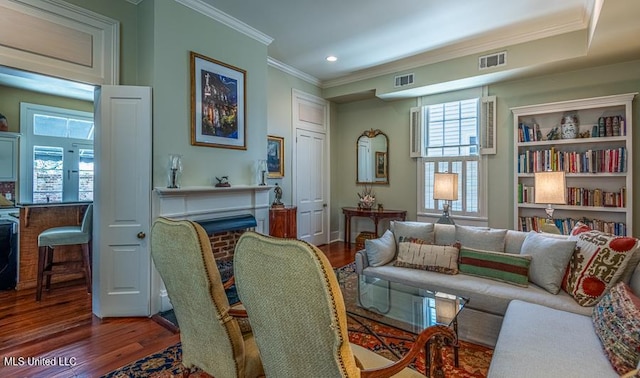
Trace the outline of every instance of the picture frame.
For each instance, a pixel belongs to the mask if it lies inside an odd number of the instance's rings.
[[[191,145],[243,150],[247,150],[246,137],[246,71],[195,52],[190,51],[191,100]]]
[[[376,151],[375,154],[375,177],[378,178],[387,178],[387,169],[386,152]]]
[[[268,135],[267,142],[267,162],[268,178],[279,178],[284,177],[284,137],[280,137],[276,136]]]

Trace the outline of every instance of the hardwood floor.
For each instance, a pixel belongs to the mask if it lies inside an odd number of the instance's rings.
[[[149,318],[110,318],[100,319],[93,315],[91,309],[91,296],[87,293],[83,280],[76,284],[52,288],[51,292],[44,292],[41,302],[35,302],[35,289],[16,291],[0,291],[0,377],[98,377],[129,363],[159,351],[179,341],[179,334],[174,333]],[[354,261],[355,247],[347,248],[346,243],[336,242],[321,247],[334,267],[339,267]]]

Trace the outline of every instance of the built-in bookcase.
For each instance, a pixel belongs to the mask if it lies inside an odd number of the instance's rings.
[[[514,228],[523,231],[537,230],[546,217],[544,209],[547,205],[534,203],[534,173],[540,171],[566,171],[567,205],[554,205],[554,222],[563,233],[568,233],[577,221],[583,221],[593,228],[619,235],[632,235],[632,133],[633,129],[632,114],[632,102],[637,93],[626,94],[517,107],[511,109],[514,119]],[[571,116],[579,126],[576,134],[569,130],[563,133],[562,122]]]

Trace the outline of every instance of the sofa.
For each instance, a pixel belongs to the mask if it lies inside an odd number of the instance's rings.
[[[527,376],[538,377],[569,376],[593,377],[620,376],[620,372],[615,370],[607,353],[615,355],[617,351],[605,350],[601,336],[595,332],[594,313],[613,286],[625,285],[632,296],[640,292],[639,241],[634,238],[618,238],[592,230],[579,223],[569,236],[486,228],[413,222],[391,222],[391,227],[379,239],[365,240],[365,249],[357,251],[355,257],[356,273],[367,277],[384,279],[392,285],[440,291],[465,297],[470,300],[458,317],[459,339],[495,348],[489,373],[490,377]],[[605,279],[606,283],[583,280],[587,269],[597,269],[597,252],[602,243],[614,243],[626,239],[624,261],[611,270]]]

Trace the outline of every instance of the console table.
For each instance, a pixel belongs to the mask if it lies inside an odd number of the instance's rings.
[[[345,241],[349,246],[351,242],[350,228],[351,230],[351,217],[364,217],[372,219],[374,223],[376,239],[378,236],[378,224],[380,219],[400,220],[405,221],[407,211],[403,210],[378,210],[374,209],[370,210],[365,210],[355,207],[343,207],[342,211],[345,217]]]

